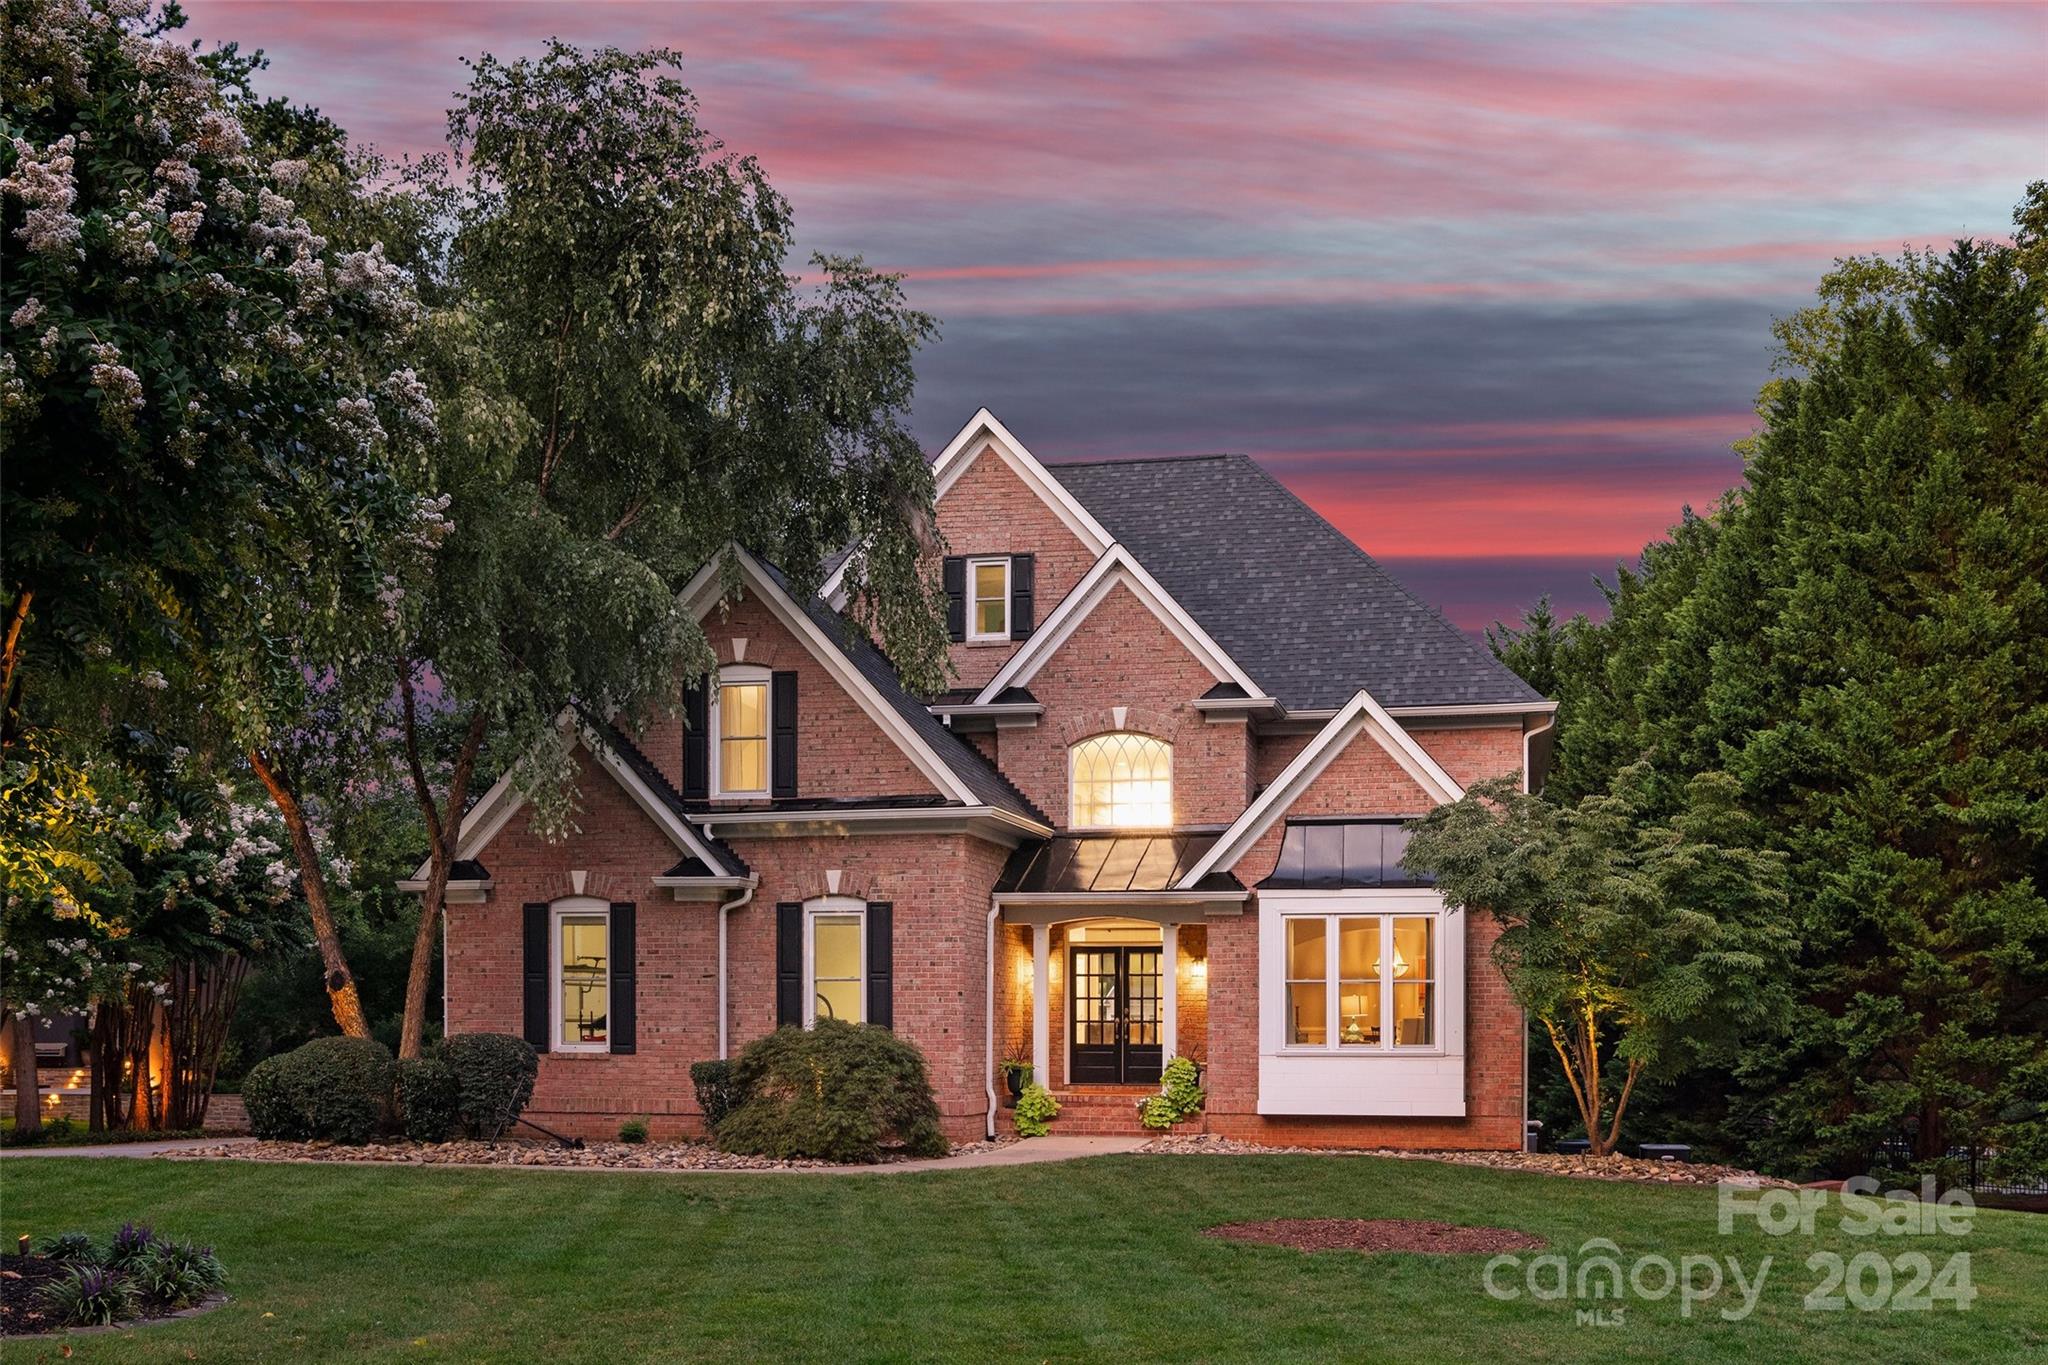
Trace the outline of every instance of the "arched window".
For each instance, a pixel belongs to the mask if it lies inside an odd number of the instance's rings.
[[[1107,733],[1083,740],[1070,749],[1071,785],[1070,822],[1074,828],[1164,828],[1172,826],[1171,745],[1149,736],[1133,733]]]

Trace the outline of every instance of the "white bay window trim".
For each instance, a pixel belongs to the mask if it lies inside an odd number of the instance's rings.
[[[1280,1115],[1463,1117],[1466,1111],[1465,978],[1465,913],[1448,909],[1439,893],[1428,889],[1356,889],[1329,891],[1268,891],[1260,894],[1260,1047],[1258,1113]],[[1377,1046],[1341,1043],[1338,924],[1342,919],[1379,918],[1381,963],[1392,964],[1392,921],[1422,916],[1433,920],[1434,958],[1428,979],[1433,983],[1434,1041],[1429,1045],[1399,1045],[1393,1041],[1395,978],[1384,964],[1380,976],[1380,1041]],[[1325,1024],[1322,1043],[1296,1044],[1291,1041],[1287,922],[1297,918],[1320,918],[1325,922]]]

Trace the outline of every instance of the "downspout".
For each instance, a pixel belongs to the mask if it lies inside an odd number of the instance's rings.
[[[758,883],[751,881],[734,899],[719,903],[718,912],[717,951],[718,1058],[725,1061],[729,1056],[728,970],[728,922],[730,913],[744,907],[751,901]]]
[[[1557,720],[1557,713],[1552,711],[1542,725],[1524,731],[1524,762],[1522,768],[1522,785],[1524,793],[1532,793],[1536,790],[1532,782],[1533,744],[1536,737],[1553,729]]]
[[[987,988],[985,1034],[985,1081],[987,1106],[984,1135],[991,1140],[996,1136],[998,1097],[993,1077],[995,1061],[996,930],[1000,907],[992,894],[987,921]]]

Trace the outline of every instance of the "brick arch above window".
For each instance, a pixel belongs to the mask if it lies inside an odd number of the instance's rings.
[[[1124,732],[1148,736],[1172,745],[1179,727],[1170,713],[1143,706],[1127,706],[1120,725],[1115,711],[1107,707],[1072,713],[1055,722],[1050,729],[1062,749],[1069,749],[1086,739],[1102,734]]]

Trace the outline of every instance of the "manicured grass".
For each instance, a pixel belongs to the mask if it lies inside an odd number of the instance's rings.
[[[1006,1170],[849,1177],[424,1170],[62,1158],[14,1158],[0,1167],[0,1231],[8,1238],[80,1228],[102,1234],[130,1218],[217,1245],[237,1301],[210,1316],[118,1337],[73,1337],[75,1360],[621,1361],[640,1359],[1117,1359],[1483,1361],[2021,1361],[2048,1357],[2048,1217],[1983,1211],[1966,1237],[1847,1237],[1831,1203],[1815,1236],[1718,1235],[1713,1190],[1609,1184],[1368,1158],[1129,1156]],[[1486,1258],[1307,1254],[1204,1238],[1200,1229],[1223,1222],[1306,1216],[1413,1217],[1526,1229],[1572,1256],[1591,1237],[1619,1243],[1625,1263],[1643,1254],[1738,1256],[1750,1274],[1771,1255],[1766,1292],[1746,1322],[1720,1320],[1733,1288],[1681,1318],[1678,1298],[1627,1301],[1625,1326],[1575,1325],[1572,1301],[1494,1300],[1481,1287]],[[1970,1255],[1978,1297],[1969,1312],[1806,1312],[1801,1299],[1820,1279],[1804,1262],[1817,1249]],[[56,1358],[55,1344],[7,1344],[7,1362]]]

